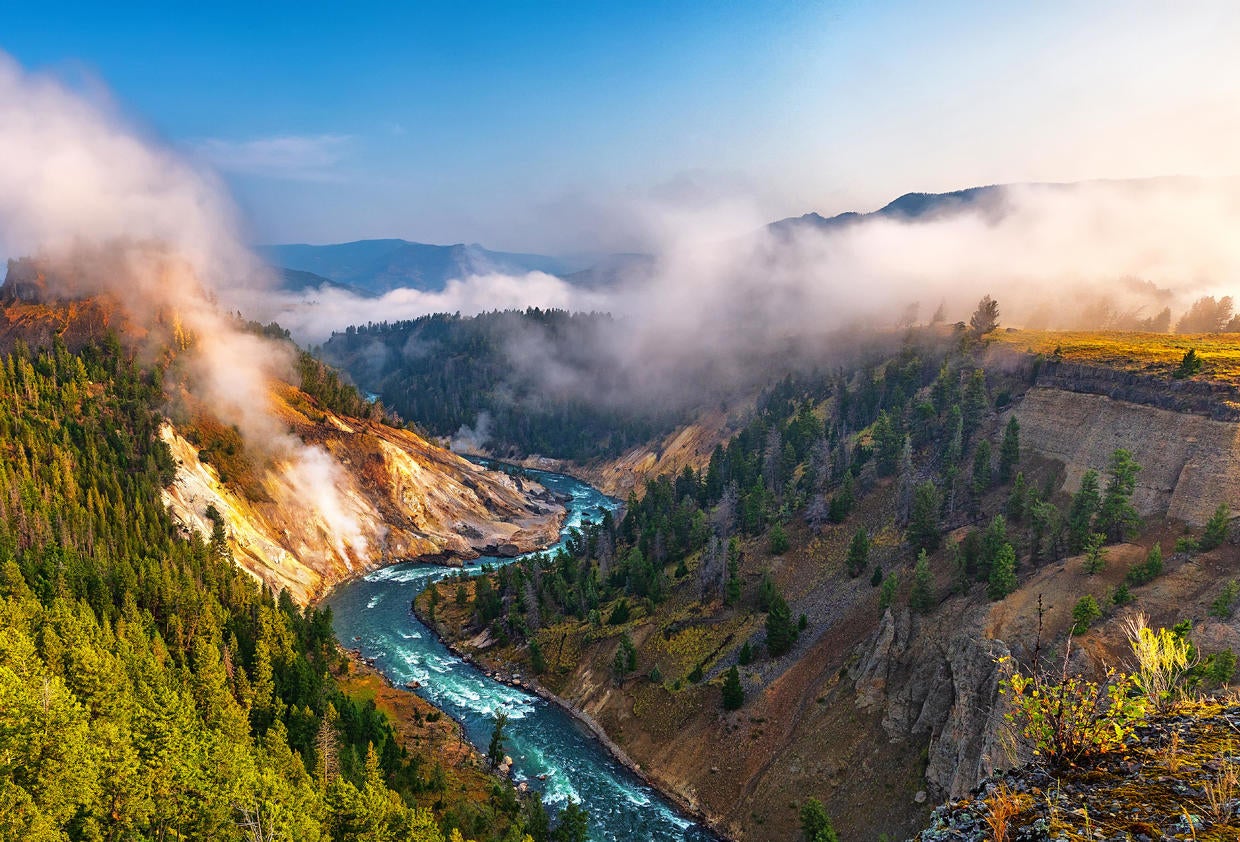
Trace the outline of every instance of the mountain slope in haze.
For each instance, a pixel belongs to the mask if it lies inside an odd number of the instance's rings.
[[[424,291],[440,291],[449,280],[489,273],[523,274],[536,271],[561,276],[588,269],[596,262],[588,256],[560,258],[546,255],[499,252],[489,250],[477,244],[433,245],[397,239],[376,239],[329,245],[286,244],[257,246],[255,250],[272,265],[320,275],[368,294],[381,294],[397,288],[409,288]]]
[[[824,217],[815,212],[776,221],[766,227],[775,234],[786,234],[804,226],[826,231],[876,219],[903,221],[927,219],[968,210],[981,210],[988,213],[998,213],[1002,211],[1003,192],[1010,185],[991,185],[938,194],[922,193],[906,193],[876,211],[868,212],[845,212],[829,217]]]
[[[338,289],[356,294],[363,294],[360,290],[347,284],[311,272],[283,267],[276,269],[281,290],[299,292],[326,287],[334,289]]]

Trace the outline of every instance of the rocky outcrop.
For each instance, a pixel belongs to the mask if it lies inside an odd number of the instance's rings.
[[[391,563],[422,558],[448,562],[477,558],[481,553],[515,553],[537,549],[555,541],[565,508],[536,482],[517,482],[505,473],[487,470],[431,444],[411,432],[376,423],[324,412],[321,420],[313,420],[298,411],[288,392],[279,400],[281,417],[318,460],[323,476],[306,471],[306,465],[288,457],[273,458],[262,467],[261,494],[248,494],[221,479],[215,466],[200,461],[197,448],[169,424],[160,431],[179,465],[174,482],[164,491],[165,502],[183,527],[209,537],[214,526],[207,509],[212,506],[222,520],[234,558],[251,574],[277,590],[287,588],[297,602],[310,602],[336,583]],[[314,500],[318,491],[329,492],[327,500]]]
[[[1038,386],[1029,390],[1013,409],[1021,427],[1021,446],[1063,463],[1066,474],[1064,489],[1071,492],[1079,488],[1080,478],[1089,468],[1105,474],[1112,453],[1119,447],[1130,451],[1141,466],[1132,502],[1143,515],[1166,513],[1169,517],[1199,525],[1206,521],[1220,503],[1227,503],[1234,510],[1240,510],[1240,423],[1125,401],[1109,397]]]
[[[852,672],[858,709],[880,713],[883,730],[890,741],[930,738],[925,779],[942,794],[961,797],[1009,759],[1000,747],[1002,709],[998,692],[1004,658],[1009,655],[1006,643],[978,635],[979,617],[969,616],[966,627],[945,638],[935,630],[917,628],[927,621],[912,617],[907,608],[897,612],[887,609],[872,640],[859,648]]]
[[[1103,396],[1116,400],[1175,412],[1200,415],[1219,421],[1240,421],[1240,390],[1231,384],[1206,380],[1176,379],[1109,367],[1052,359],[1041,361],[1036,370],[1037,386],[1076,393]]]

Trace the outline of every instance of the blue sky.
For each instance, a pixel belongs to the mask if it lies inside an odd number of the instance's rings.
[[[872,208],[908,190],[943,190],[983,183],[1181,174],[1224,175],[1240,172],[1240,62],[1232,53],[1240,31],[1237,3],[1195,4],[1071,3],[1040,3],[471,3],[29,4],[0,10],[0,46],[28,69],[52,74],[113,101],[127,119],[221,172],[233,189],[255,240],[321,242],[390,235],[431,242],[480,241],[494,248],[558,251],[640,248],[647,233],[641,210],[655,204],[695,206],[739,200],[761,217]]]

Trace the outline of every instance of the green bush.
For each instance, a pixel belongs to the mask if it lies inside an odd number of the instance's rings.
[[[1223,589],[1211,605],[1209,614],[1213,617],[1224,620],[1228,619],[1232,616],[1237,598],[1240,594],[1240,583],[1235,578],[1226,583]]]
[[[1074,621],[1072,633],[1076,635],[1084,634],[1092,624],[1103,616],[1096,598],[1088,594],[1080,598],[1074,607],[1072,616]]]
[[[631,611],[627,599],[621,598],[615,605],[608,616],[607,621],[608,625],[622,625],[630,620],[631,616]]]
[[[835,831],[831,820],[825,809],[824,805],[816,798],[809,798],[802,807],[800,813],[802,831],[805,842],[838,842],[839,838]]]
[[[787,551],[789,547],[789,540],[782,524],[776,523],[772,528],[770,532],[770,550],[773,555],[781,555]]]
[[[1228,504],[1224,503],[1219,505],[1205,527],[1204,533],[1199,543],[1200,550],[1207,551],[1220,546],[1226,538],[1227,529],[1231,514]]]
[[[1156,543],[1149,549],[1145,562],[1131,566],[1126,578],[1127,582],[1134,585],[1141,585],[1147,583],[1163,573],[1164,568],[1163,557],[1160,543]]]
[[[1036,756],[1054,770],[1069,768],[1089,759],[1120,748],[1145,716],[1147,699],[1136,694],[1133,679],[1109,670],[1103,685],[1078,676],[1056,676],[1053,671],[1025,675],[1017,669],[1011,677],[1000,682],[1000,692],[1011,700],[1010,712],[1004,718],[1015,725]]]
[[[738,664],[746,666],[753,662],[752,661],[753,658],[752,649],[750,644],[747,640],[742,646],[738,654]]]

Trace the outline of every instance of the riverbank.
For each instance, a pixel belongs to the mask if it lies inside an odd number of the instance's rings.
[[[414,614],[450,652],[483,672],[492,680],[531,694],[559,708],[587,729],[612,759],[672,804],[686,817],[709,829],[722,842],[732,842],[733,838],[727,833],[720,818],[706,813],[699,805],[663,784],[629,756],[607,733],[591,715],[546,688],[533,677],[525,677],[521,673],[511,670],[507,664],[483,659],[465,650],[441,631],[438,624],[428,619],[415,600],[413,604]]]

